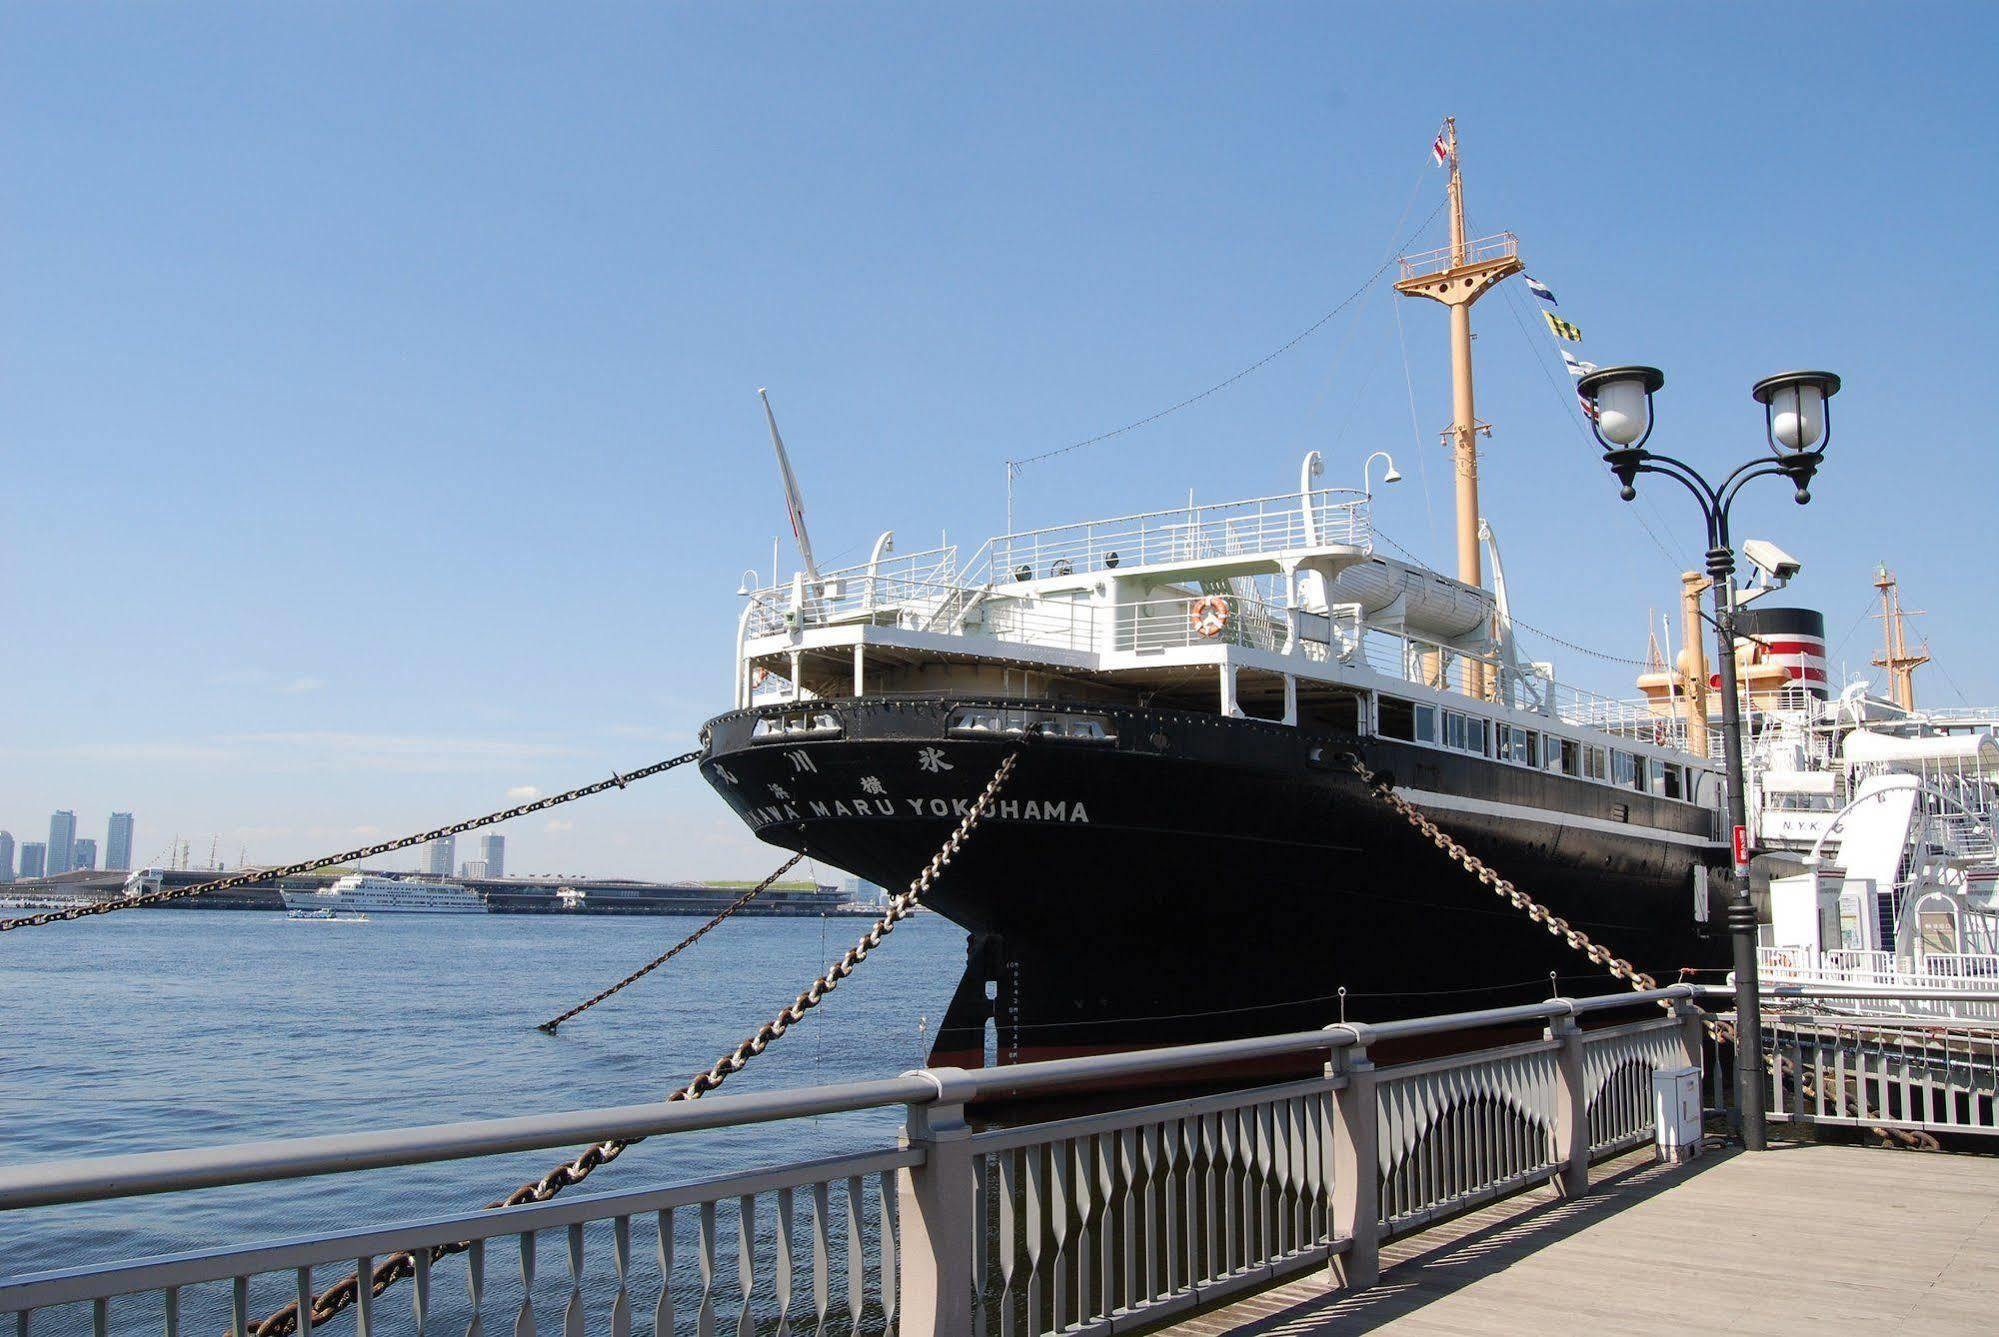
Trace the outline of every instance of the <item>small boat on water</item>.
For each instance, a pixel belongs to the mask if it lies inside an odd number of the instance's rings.
[[[354,913],[341,913],[329,908],[293,908],[287,912],[287,921],[312,922],[366,923],[370,920],[366,914]]]

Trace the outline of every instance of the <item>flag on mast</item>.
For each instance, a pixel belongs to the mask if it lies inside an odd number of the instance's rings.
[[[1444,132],[1441,128],[1434,139],[1431,147],[1433,159],[1436,165],[1440,167],[1446,164],[1450,157],[1450,150]]]
[[[1557,347],[1567,368],[1572,377],[1579,378],[1598,369],[1596,364],[1575,357],[1566,349]]]
[[[1543,311],[1543,316],[1551,331],[1557,338],[1572,342],[1581,342],[1583,337],[1579,327],[1556,316],[1552,312]]]
[[[1532,295],[1552,305],[1558,304],[1555,296],[1550,288],[1530,276],[1523,275],[1524,281]]]
[[[760,387],[757,392],[763,403],[770,434],[780,469],[791,526],[807,575],[817,578],[818,574],[806,527],[802,498],[794,475],[765,390]]]

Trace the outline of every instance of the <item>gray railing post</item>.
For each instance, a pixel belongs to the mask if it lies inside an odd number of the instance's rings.
[[[1349,1241],[1345,1254],[1336,1256],[1335,1279],[1352,1290],[1374,1285],[1379,1277],[1379,1250],[1380,1238],[1377,1073],[1362,1044],[1334,1049],[1327,1071],[1329,1076],[1345,1076],[1346,1084],[1334,1094],[1331,1136],[1333,1235]]]
[[[955,1067],[912,1072],[937,1086],[936,1101],[909,1106],[901,1145],[924,1151],[924,1161],[899,1175],[898,1194],[902,1232],[901,1285],[903,1313],[899,1330],[907,1337],[961,1337],[972,1330],[974,1196],[973,1159],[964,1106],[973,1086],[967,1073]]]
[[[1560,1043],[1556,1053],[1558,1083],[1556,1093],[1555,1157],[1558,1170],[1550,1182],[1563,1198],[1578,1198],[1587,1194],[1590,1152],[1585,1081],[1583,1034],[1572,1013],[1549,1018],[1548,1035]]]

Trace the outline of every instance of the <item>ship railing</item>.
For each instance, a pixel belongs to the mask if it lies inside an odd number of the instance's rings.
[[[1999,992],[1999,955],[1919,952],[1905,958],[1886,951],[1838,950],[1817,951],[1799,947],[1758,947],[1759,978],[1765,986],[1784,985],[1832,987],[1863,991],[1825,1004],[1831,1011],[1958,1020],[1999,1020],[1999,1003],[1970,1000],[1963,995]]]
[[[1357,652],[1367,666],[1389,677],[1538,714],[1572,726],[1596,730],[1637,743],[1688,751],[1684,721],[1661,714],[1647,701],[1618,700],[1561,682],[1531,668],[1511,665],[1494,656],[1478,654],[1376,627],[1367,627]]]
[[[1306,501],[1297,493],[1144,513],[1008,534],[991,540],[984,575],[993,585],[1121,568],[1190,564],[1221,558],[1344,545],[1367,551],[1371,544],[1370,508],[1366,494],[1340,488],[1311,491]]]
[[[1518,254],[1518,238],[1508,231],[1466,242],[1461,257],[1455,248],[1448,246],[1399,258],[1400,278],[1406,280],[1443,272],[1461,265],[1475,265],[1515,258]]]
[[[385,1260],[414,1253],[415,1278],[361,1302],[361,1331],[466,1330],[505,1321],[514,1331],[807,1331],[1051,1334],[1116,1332],[1338,1260],[1349,1286],[1373,1285],[1382,1242],[1543,1182],[1585,1193],[1591,1162],[1653,1138],[1652,1073],[1702,1067],[1701,1012],[1685,985],[1650,991],[976,1070],[928,1069],[882,1080],[437,1126],[0,1167],[0,1226],[65,1264],[56,1270],[0,1277],[0,1308],[23,1330],[248,1332],[258,1318]],[[674,1156],[631,1155],[615,1191],[452,1215],[411,1213],[370,1226],[308,1227],[285,1236],[118,1262],[91,1255],[146,1246],[128,1202],[144,1194],[185,1194],[201,1220],[241,1221],[251,1212],[305,1223],[327,1214],[309,1179],[642,1137],[666,1141],[708,1131],[710,1154],[783,1144],[830,1114],[856,1145],[840,1154],[674,1185],[630,1184],[638,1166],[673,1164]],[[1276,1064],[1316,1075],[1080,1116],[975,1131],[965,1116],[970,1101],[1074,1096],[1180,1084],[1188,1071]],[[1421,1038],[1449,1056],[1376,1068],[1370,1046]],[[1540,1038],[1494,1045],[1494,1030],[1539,1026]],[[1640,1018],[1584,1031],[1578,1021],[1598,1013]],[[380,1183],[382,1203],[409,1197],[401,1181]],[[260,1199],[241,1186],[283,1182]]]
[[[1154,651],[1220,645],[1244,646],[1284,654],[1293,646],[1293,611],[1242,595],[1232,593],[1143,600],[1117,606],[1112,646],[1116,651],[1145,653]],[[1331,634],[1331,620],[1299,612],[1296,616],[1298,638],[1324,649]]]
[[[962,584],[930,584],[911,578],[868,578],[866,593],[841,585],[833,586],[837,597],[783,605],[753,604],[745,635],[750,639],[818,628],[866,625],[951,635],[981,636],[1027,645],[1068,650],[1093,650],[1099,607],[1080,594],[1043,596],[1033,591],[1010,594]]]

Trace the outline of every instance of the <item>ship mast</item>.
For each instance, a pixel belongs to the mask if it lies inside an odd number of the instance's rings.
[[[1926,653],[1910,653],[1906,641],[1905,612],[1900,604],[1898,581],[1883,563],[1878,569],[1875,586],[1881,593],[1882,612],[1878,615],[1884,622],[1884,655],[1871,663],[1888,669],[1891,677],[1891,700],[1904,710],[1913,711],[1915,707],[1913,674],[1915,669],[1931,661]]]
[[[1449,308],[1454,418],[1446,436],[1455,458],[1458,579],[1477,588],[1483,585],[1478,531],[1480,520],[1477,437],[1491,429],[1475,417],[1470,307],[1499,281],[1523,268],[1517,254],[1517,241],[1510,233],[1474,240],[1467,240],[1461,164],[1454,117],[1445,119],[1442,140],[1449,170],[1450,246],[1441,250],[1402,258],[1398,293],[1435,300]],[[1469,695],[1485,696],[1483,664],[1468,663],[1465,684]]]

